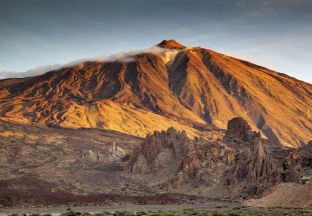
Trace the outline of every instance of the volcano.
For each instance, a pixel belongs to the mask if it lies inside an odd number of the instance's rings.
[[[206,48],[185,46],[174,40],[165,40],[157,45],[143,51],[120,58],[108,59],[102,61],[92,60],[66,67],[33,77],[0,80],[0,121],[30,125],[40,125],[61,128],[87,128],[108,129],[136,136],[143,137],[156,130],[162,130],[173,127],[179,130],[184,130],[189,137],[213,137],[216,129],[226,129],[227,122],[234,117],[240,116],[246,120],[253,130],[261,131],[261,135],[280,145],[292,147],[297,147],[312,139],[312,120],[309,114],[312,104],[312,85],[288,76],[243,60],[224,55]]]

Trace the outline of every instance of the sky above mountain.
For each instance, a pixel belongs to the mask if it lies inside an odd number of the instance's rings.
[[[306,81],[312,83],[312,42],[312,0],[238,0],[234,1],[222,0],[159,0],[155,1],[145,0],[31,0],[24,1],[18,0],[1,0],[0,15],[0,73],[10,76],[10,71],[19,72],[24,72],[39,66],[64,64],[79,59],[115,54],[119,52],[145,48],[158,43],[162,40],[173,38],[186,45],[206,47],[223,53],[248,60]]]

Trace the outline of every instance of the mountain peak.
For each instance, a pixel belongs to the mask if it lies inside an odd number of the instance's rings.
[[[169,39],[171,40],[164,40],[157,45],[158,47],[170,49],[184,49],[185,47],[185,46],[178,42],[173,39]]]
[[[23,123],[36,123],[58,127],[81,128],[98,128],[111,129],[137,136],[143,136],[155,130],[162,130],[172,126],[185,131],[189,137],[199,136],[208,137],[216,135],[205,132],[216,127],[223,129],[227,127],[228,120],[236,116],[240,116],[246,120],[236,119],[229,125],[228,136],[248,141],[258,137],[251,131],[260,130],[263,136],[272,140],[276,143],[291,147],[296,147],[311,140],[311,132],[312,124],[309,118],[309,109],[312,105],[312,85],[299,81],[262,67],[206,49],[184,46],[174,40],[164,40],[159,44],[148,49],[121,54],[98,60],[92,60],[69,66],[39,76],[21,79],[0,80],[0,121],[11,121]],[[46,113],[56,113],[52,117]],[[102,115],[109,112],[111,115]]]

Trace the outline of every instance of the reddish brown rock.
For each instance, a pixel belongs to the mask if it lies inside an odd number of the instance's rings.
[[[274,145],[267,140],[261,138],[260,134],[251,130],[251,128],[245,120],[241,118],[235,118],[229,121],[226,133],[224,140],[212,142],[202,139],[189,140],[186,135],[171,128],[166,131],[156,132],[152,135],[148,136],[134,152],[129,165],[130,172],[136,175],[141,174],[141,178],[155,187],[156,185],[166,190],[188,193],[197,193],[212,196],[229,197],[234,199],[251,197],[261,195],[263,191],[274,185],[284,182],[292,182],[301,183],[301,158],[298,150],[288,149]]]
[[[239,196],[242,198],[262,193],[266,189],[276,184],[281,181],[280,168],[270,155],[265,145],[260,141],[253,145],[249,148],[246,148],[236,153],[235,164],[233,167],[228,170],[227,175],[229,188],[229,192],[231,197],[235,197]]]
[[[235,138],[240,139],[243,141],[252,141],[259,137],[260,137],[260,133],[253,132],[247,121],[240,117],[235,117],[228,122],[226,134],[226,138],[230,138],[228,139]]]
[[[302,175],[302,158],[298,150],[295,150],[289,154],[286,159],[283,165],[283,169],[282,176],[284,182],[289,182],[302,183],[302,179],[301,181]]]
[[[134,151],[133,155],[130,160],[130,172],[146,174],[147,173],[156,172],[163,168],[173,163],[178,159],[185,157],[189,147],[191,147],[190,142],[192,141],[186,136],[185,132],[177,132],[175,128],[170,128],[166,131],[156,132],[152,135],[148,135],[139,148]]]

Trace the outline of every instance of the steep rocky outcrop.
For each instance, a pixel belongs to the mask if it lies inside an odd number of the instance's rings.
[[[289,182],[302,183],[302,159],[303,159],[298,151],[299,150],[293,150],[286,158],[286,159],[283,164],[282,179],[285,182]]]
[[[168,131],[156,132],[152,135],[147,137],[140,146],[134,152],[129,165],[129,171],[135,175],[140,174],[141,178],[146,180],[151,186],[167,191],[209,195],[215,197],[229,197],[234,199],[251,197],[260,195],[267,189],[282,182],[290,182],[301,183],[301,158],[297,150],[287,150],[262,138],[259,133],[252,131],[247,122],[243,118],[236,117],[229,121],[227,129],[223,140],[216,140],[212,142],[202,139],[189,140],[185,134],[177,131],[171,128]]]
[[[225,137],[227,139],[238,139],[247,142],[253,142],[257,140],[257,138],[259,138],[261,137],[260,133],[259,133],[252,131],[247,121],[240,117],[235,117],[228,122],[227,129]]]
[[[312,180],[312,141],[311,141],[306,145],[302,146],[299,148],[298,148],[296,152],[301,161],[301,169],[303,177],[302,178],[304,182],[311,182]]]
[[[227,185],[229,186],[229,192],[230,196],[235,197],[238,195],[243,198],[264,192],[263,190],[281,181],[280,169],[272,157],[268,149],[271,144],[262,139],[260,134],[252,130],[247,121],[240,117],[235,117],[228,122],[227,130],[225,134],[224,141],[230,144],[231,147],[235,149],[235,161],[234,166],[230,167],[226,172]]]
[[[186,136],[185,132],[179,132],[173,128],[169,128],[167,131],[155,132],[151,135],[148,135],[139,148],[135,150],[130,160],[130,171],[134,173],[138,173],[145,174],[157,172],[162,169],[166,168],[175,164],[180,160],[185,157],[190,148],[192,148],[191,140]]]
[[[252,145],[251,147],[240,150],[240,152],[236,153],[235,160],[235,165],[231,168],[228,171],[227,177],[230,190],[230,195],[236,197],[239,193],[242,198],[262,193],[264,189],[266,189],[280,182],[281,180],[281,169],[277,165],[262,142],[260,141]]]
[[[276,148],[284,152],[283,148],[262,138],[258,132],[252,131],[249,125],[244,119],[237,117],[229,121],[225,137],[225,139],[232,147],[236,149],[235,161],[235,165],[227,170],[227,182],[229,189],[230,196],[234,197],[238,195],[242,198],[258,195],[263,193],[263,191],[272,186],[282,182],[290,182],[301,183],[301,159],[297,150],[291,150],[279,158],[275,154]]]
[[[197,193],[202,194],[211,193],[212,196],[224,196],[226,193],[222,187],[224,180],[223,176],[226,169],[234,164],[235,154],[233,150],[225,145],[220,145],[216,143],[205,143],[195,142],[195,148],[190,152],[187,155],[182,161],[176,176],[172,179],[170,183],[173,188],[178,188],[183,191],[186,185],[191,186]],[[216,194],[217,190],[219,190],[219,194]]]
[[[207,193],[207,189],[210,191],[216,191],[218,187],[222,187],[221,185],[223,173],[227,166],[231,166],[234,162],[234,153],[232,149],[218,142],[210,143],[206,140],[199,138],[192,140],[188,138],[184,132],[180,132],[170,127],[167,131],[156,132],[152,135],[147,136],[145,140],[141,144],[141,146],[135,149],[130,159],[129,166],[129,170],[135,177],[139,176],[145,182],[155,188],[159,188],[162,192],[166,191],[184,193],[197,195]],[[225,192],[215,195],[219,197],[225,196]]]

